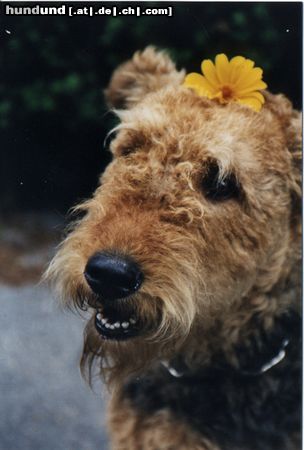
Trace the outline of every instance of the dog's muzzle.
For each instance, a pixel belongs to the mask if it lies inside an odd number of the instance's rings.
[[[90,257],[85,268],[84,276],[90,288],[96,297],[96,304],[89,304],[96,309],[95,320],[95,328],[104,339],[124,340],[139,335],[142,331],[143,325],[128,301],[131,297],[140,287],[143,281],[143,274],[138,265],[132,258],[111,252],[99,252]]]
[[[132,258],[108,252],[100,252],[102,253],[97,253],[90,257],[85,268],[84,276],[92,291],[99,296],[101,302],[112,301],[125,298],[135,293],[141,286],[143,279],[143,274],[138,265]]]

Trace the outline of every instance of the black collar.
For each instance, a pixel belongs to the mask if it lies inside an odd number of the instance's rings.
[[[293,349],[297,348],[300,344],[302,333],[302,320],[299,314],[295,311],[290,309],[274,319],[274,326],[270,331],[266,332],[261,324],[258,317],[253,317],[252,327],[255,331],[254,335],[250,341],[250,346],[241,343],[235,348],[235,352],[238,362],[237,366],[232,366],[224,354],[215,355],[210,365],[205,367],[199,368],[194,371],[185,364],[183,358],[179,356],[169,361],[162,361],[162,365],[166,368],[170,375],[175,378],[201,378],[205,374],[211,372],[223,372],[232,374],[233,376],[252,377],[262,376],[283,363],[288,354],[293,354]]]
[[[246,367],[233,368],[233,372],[243,376],[257,376],[262,375],[269,371],[273,368],[279,364],[285,359],[287,352],[287,348],[291,340],[287,337],[282,339],[277,351],[265,362],[260,363],[260,365],[251,369]],[[170,375],[175,378],[190,377],[197,376],[197,374],[193,374],[189,369],[182,361],[169,361],[162,360],[161,363],[167,370]],[[216,368],[222,371],[228,370],[231,371],[231,366],[228,367],[226,363],[225,365],[219,366]]]
[[[280,363],[286,357],[287,347],[288,346],[290,341],[288,338],[284,338],[281,343],[281,345],[278,351],[271,359],[266,362],[265,362],[257,369],[253,370],[240,368],[239,370],[242,375],[247,376],[258,376],[263,374],[267,372]]]

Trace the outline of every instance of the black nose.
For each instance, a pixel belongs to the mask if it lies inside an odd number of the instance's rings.
[[[137,263],[129,257],[122,256],[104,252],[105,253],[96,253],[88,260],[84,274],[86,280],[93,292],[100,295],[105,300],[113,300],[127,297],[138,290],[143,280],[143,275]]]

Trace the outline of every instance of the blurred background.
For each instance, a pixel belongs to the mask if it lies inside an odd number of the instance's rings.
[[[230,57],[240,54],[252,59],[264,70],[264,78],[273,93],[284,92],[299,109],[302,104],[302,4],[298,2],[224,2],[173,2],[173,16],[118,17],[16,16],[4,16],[2,7],[0,18],[0,54],[1,62],[0,85],[0,291],[0,385],[4,418],[0,424],[0,449],[85,450],[108,449],[104,428],[104,405],[106,395],[99,386],[92,393],[84,384],[79,375],[78,360],[81,352],[83,319],[59,311],[46,287],[37,283],[62,234],[69,208],[90,195],[97,185],[98,177],[111,158],[103,144],[105,136],[115,123],[115,118],[109,113],[103,99],[103,92],[115,67],[128,58],[137,50],[151,44],[168,50],[179,68],[185,67],[189,71],[199,71],[201,60],[223,52]],[[165,2],[147,2],[141,6],[164,6]],[[34,3],[16,2],[10,6],[34,6]],[[43,2],[43,6],[58,6],[62,4]],[[122,8],[122,3],[105,3],[115,5]],[[87,5],[77,2],[78,7]]]

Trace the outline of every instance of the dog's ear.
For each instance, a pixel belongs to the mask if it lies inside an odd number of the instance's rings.
[[[287,150],[289,151],[292,159],[292,172],[290,178],[290,185],[293,204],[293,221],[298,222],[300,219],[301,214],[302,196],[301,190],[302,180],[302,113],[294,109],[291,102],[282,94],[274,95],[267,92],[265,94],[267,108],[280,120],[282,128],[285,133]]]
[[[108,106],[120,109],[127,109],[133,106],[137,103],[147,94],[158,90],[165,86],[176,86],[181,84],[184,78],[185,74],[183,70],[179,72],[176,69],[175,65],[168,55],[162,51],[158,51],[153,47],[149,46],[143,51],[136,52],[131,59],[118,67],[113,74],[108,87],[105,91],[105,95]]]

